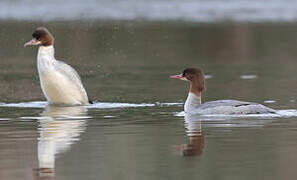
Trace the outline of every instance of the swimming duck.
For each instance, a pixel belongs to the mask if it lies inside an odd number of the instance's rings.
[[[205,89],[205,79],[204,74],[202,70],[198,68],[186,68],[182,74],[170,76],[170,78],[174,79],[178,79],[187,81],[190,83],[190,87],[187,99],[184,105],[184,109],[185,113],[194,114],[201,114],[205,115],[216,114],[223,114],[227,115],[238,114],[258,114],[275,113],[275,110],[260,104],[249,102],[234,100],[220,100],[212,101],[201,104],[201,94]]]

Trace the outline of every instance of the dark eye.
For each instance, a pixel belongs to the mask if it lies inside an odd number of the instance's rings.
[[[188,81],[189,80],[190,80],[194,79],[194,75],[190,74],[187,76]]]
[[[33,32],[32,37],[33,35],[33,38],[37,39],[35,40],[40,40],[41,38],[41,34],[38,32]]]

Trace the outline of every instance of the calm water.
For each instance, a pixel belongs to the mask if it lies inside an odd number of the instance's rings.
[[[167,76],[181,72],[185,67],[200,66],[208,76],[207,83],[207,90],[203,95],[203,101],[222,99],[237,99],[258,102],[276,109],[296,109],[296,92],[297,86],[296,71],[297,23],[253,24],[246,23],[238,24],[229,23],[221,24],[202,24],[175,22],[158,22],[142,23],[133,21],[121,22],[112,21],[108,22],[97,21],[81,22],[40,22],[0,21],[0,40],[0,101],[15,107],[0,107],[0,179],[18,180],[45,179],[78,179],[198,179],[292,179],[296,177],[297,155],[297,117],[198,117],[184,117],[177,114],[183,110],[182,104],[186,98],[188,85],[184,82],[171,80]],[[75,67],[81,76],[90,98],[95,101],[107,103],[88,107],[49,107],[44,104],[44,99],[40,89],[36,68],[36,58],[37,48],[23,48],[23,43],[30,39],[32,30],[39,25],[47,26],[56,38],[56,58],[65,61]]]

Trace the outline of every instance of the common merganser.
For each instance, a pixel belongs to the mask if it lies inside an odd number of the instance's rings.
[[[204,74],[201,69],[197,68],[186,68],[182,74],[170,76],[170,78],[174,79],[178,79],[182,80],[189,81],[190,85],[189,93],[186,101],[184,105],[184,109],[185,113],[196,114],[205,114],[203,115],[212,114],[223,114],[227,115],[238,114],[258,114],[275,113],[276,111],[263,105],[255,103],[235,100],[220,100],[208,102],[201,104],[201,94],[203,90],[204,92],[205,86],[205,81]]]
[[[79,75],[72,67],[65,63],[61,61],[56,60],[54,56],[54,49],[53,45],[54,43],[54,39],[50,32],[46,28],[42,27],[38,27],[32,34],[33,38],[31,41],[27,42],[24,46],[40,45],[38,51],[37,60],[37,64],[38,72],[40,80],[41,88],[47,100],[51,104],[55,104],[78,105],[84,105],[89,103],[87,94],[84,88]]]

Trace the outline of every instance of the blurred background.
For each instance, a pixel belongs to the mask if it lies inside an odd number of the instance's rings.
[[[263,102],[272,99],[279,102],[278,106],[291,107],[290,103],[295,103],[295,93],[292,89],[296,88],[295,70],[296,64],[296,40],[297,2],[288,0],[273,0],[267,1],[245,0],[234,1],[228,0],[186,0],[182,1],[172,0],[151,0],[147,1],[135,0],[90,0],[82,1],[76,0],[56,1],[14,0],[0,1],[0,35],[1,81],[0,96],[3,102],[38,100],[44,99],[40,89],[36,69],[36,60],[37,48],[23,48],[23,44],[31,38],[32,31],[39,26],[45,26],[55,35],[56,58],[62,60],[76,68],[81,76],[91,99],[102,101],[123,101],[130,102],[183,101],[187,90],[187,84],[168,80],[169,75],[180,72],[186,67],[199,66],[212,77],[207,82],[208,90],[204,96],[206,100],[226,98],[249,99],[253,101]]]
[[[177,74],[187,67],[201,67],[207,76],[207,90],[202,95],[202,102],[220,99],[234,99],[257,102],[276,109],[296,109],[297,70],[297,1],[290,0],[65,0],[0,0],[0,105],[7,103],[17,103],[17,107],[0,107],[0,179],[18,180],[49,179],[153,179],[243,179],[295,179],[296,175],[297,119],[286,114],[281,117],[226,117],[197,119],[184,122],[184,117],[176,116],[181,111],[188,92],[188,83],[169,79],[170,75]],[[123,103],[151,103],[151,107],[101,109],[69,108],[24,108],[20,102],[45,101],[40,88],[36,64],[37,47],[22,47],[30,39],[35,27],[46,26],[55,38],[55,58],[69,64],[77,70],[91,100],[100,102]],[[45,177],[38,175],[38,169],[46,160],[50,160],[51,169],[45,169]],[[173,151],[174,147],[178,147],[180,152]],[[163,103],[175,103],[169,106]],[[59,114],[65,116],[57,118]]]
[[[30,20],[40,20],[44,21],[53,20],[136,20],[159,21],[177,20],[195,22],[211,22],[234,21],[261,22],[265,21],[276,22],[282,21],[286,22],[296,20],[297,14],[296,8],[297,2],[292,0],[271,0],[267,1],[249,0],[239,0],[235,1],[229,0],[185,0],[181,1],[177,0],[87,0],[83,1],[79,0],[67,0],[63,1],[55,0],[47,1],[25,0],[3,0],[0,4],[0,18],[5,19]]]

